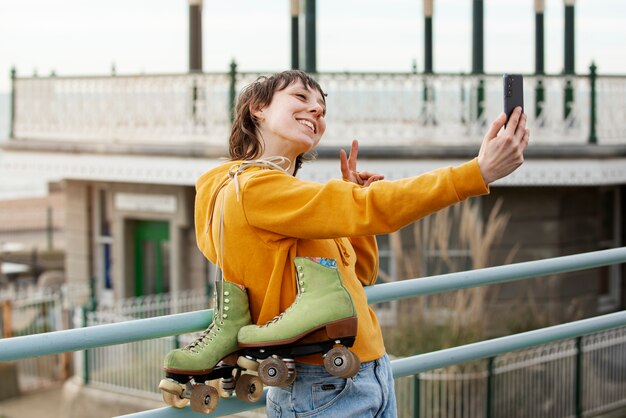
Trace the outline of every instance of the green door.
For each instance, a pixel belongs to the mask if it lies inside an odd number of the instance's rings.
[[[136,221],[134,232],[135,274],[135,296],[140,296],[154,294],[169,293],[169,224],[165,221]]]

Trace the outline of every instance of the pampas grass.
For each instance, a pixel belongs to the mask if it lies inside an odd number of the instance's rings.
[[[502,213],[502,200],[498,199],[485,222],[482,218],[478,200],[467,201],[440,211],[412,225],[407,229],[390,234],[390,245],[394,254],[398,279],[414,278],[487,267],[491,250],[501,240],[511,215]],[[450,347],[484,339],[486,318],[487,288],[482,286],[434,295],[428,295],[398,303],[397,324],[384,330],[387,349],[390,353],[400,356]],[[507,257],[512,260],[513,252]]]

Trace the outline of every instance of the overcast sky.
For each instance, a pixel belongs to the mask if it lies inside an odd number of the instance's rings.
[[[0,93],[10,89],[9,73],[11,66],[16,66],[20,75],[48,75],[52,69],[59,75],[107,75],[115,62],[118,74],[186,72],[188,63],[188,2],[183,0],[0,0]],[[423,29],[422,0],[317,0],[318,71],[410,71],[415,59],[419,70],[423,69]],[[230,61],[234,58],[242,71],[271,71],[287,69],[290,64],[290,21],[289,0],[205,0],[203,14],[203,50],[205,71],[228,71]],[[485,0],[485,71],[489,73],[510,72],[534,72],[534,0]],[[626,0],[576,0],[576,72],[586,73],[593,58],[602,73],[626,73]],[[471,68],[471,0],[434,0],[434,71],[449,72],[468,72]],[[546,0],[545,22],[546,42],[545,66],[548,73],[560,73],[563,67],[563,0]]]

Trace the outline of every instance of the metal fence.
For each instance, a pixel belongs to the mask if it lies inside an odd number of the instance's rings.
[[[14,78],[13,90],[15,110],[12,131],[15,140],[69,141],[144,144],[191,145],[225,147],[228,138],[233,102],[232,92],[236,92],[257,78],[261,73],[205,73],[201,74],[81,77]],[[485,125],[502,111],[502,75],[383,73],[318,73],[316,77],[327,93],[327,130],[323,144],[344,146],[353,138],[359,138],[363,146],[428,145],[477,145],[485,130]],[[623,143],[626,129],[620,122],[626,107],[626,76],[545,76],[525,75],[525,109],[535,144],[585,144],[591,139],[591,83],[595,82],[596,102],[596,132],[599,144]]]
[[[191,341],[198,333],[191,333],[178,336],[172,336],[112,346],[94,348],[81,353],[76,359],[75,368],[84,381],[90,385],[111,391],[158,399],[160,395],[155,384],[162,378],[162,363],[165,356],[170,350]],[[86,311],[82,309],[76,309],[74,323],[86,326],[113,324],[140,318],[149,318],[183,312],[188,312],[210,308],[211,300],[204,291],[182,291],[175,295],[171,294],[151,295],[120,300],[109,306],[102,306],[93,311]]]
[[[576,406],[580,405],[580,416],[594,416],[626,405],[626,326],[574,339],[566,340],[509,353],[486,360],[423,372],[415,376],[397,379],[395,383],[400,417],[465,418],[503,417],[512,418],[568,418],[577,416]]]
[[[2,317],[0,323],[1,337],[6,338],[45,333],[62,330],[68,328],[67,318],[63,306],[64,300],[61,291],[37,290],[30,288],[25,288],[20,291],[13,290],[0,292],[0,305],[2,309]],[[64,380],[70,375],[68,354],[62,353],[33,358],[20,359],[16,363],[20,391],[26,392],[44,388]]]
[[[0,302],[5,301],[12,301],[13,303],[26,304],[38,301],[44,301],[53,298],[58,298],[63,309],[70,310],[78,306],[81,306],[87,302],[90,294],[90,289],[87,284],[79,283],[66,283],[59,286],[47,287],[43,287],[31,284],[23,285],[14,285],[3,288],[0,288]]]
[[[443,368],[396,380],[399,417],[464,418],[485,417],[489,408],[491,417],[506,417],[563,418],[574,417],[577,396],[586,395],[580,401],[585,415],[603,412],[626,404],[626,327],[582,337],[580,351],[575,339],[563,341],[505,354],[486,360]],[[105,390],[130,394],[156,400],[161,396],[155,383],[162,378],[162,360],[170,350],[188,342],[198,335],[194,333],[160,338],[88,350],[78,359],[76,368],[89,385]],[[206,308],[210,302],[202,292],[188,291],[174,298],[170,294],[126,299],[93,312],[86,312],[87,326],[109,324],[172,313],[176,308],[180,313]],[[580,373],[582,385],[577,395],[576,374]],[[80,323],[83,313],[79,309],[74,323]]]
[[[118,321],[125,320],[136,319],[175,314],[175,313],[206,309],[212,307],[212,300],[205,291],[197,290],[185,290],[173,294],[173,293],[150,295],[121,299],[117,300],[110,304],[97,306],[97,310],[89,313],[89,321],[92,325],[111,322],[107,319],[107,315],[113,315]]]
[[[624,367],[626,312],[622,311],[531,331],[413,356],[392,361],[392,369],[398,385],[398,396],[403,416],[457,417],[487,416],[580,417],[592,415],[624,405],[625,379]],[[203,330],[212,319],[211,309],[154,318],[149,318],[0,340],[0,362],[69,351],[84,350],[92,351],[101,347],[128,344]],[[369,303],[376,303],[486,284],[502,283],[545,275],[575,271],[626,262],[626,247],[595,252],[389,283],[366,288]],[[106,365],[108,369],[127,366],[140,359],[152,346],[135,345],[132,349],[118,349],[117,357],[108,356]],[[258,402],[250,404],[232,399],[221,400],[214,415],[221,416],[260,407],[264,401],[264,397]],[[193,416],[193,412],[188,408],[177,410],[163,408],[131,415],[137,417]],[[417,379],[413,378],[413,387],[403,381],[414,375],[424,375]],[[438,369],[458,365],[452,379],[449,369]],[[417,394],[410,403],[410,393]]]

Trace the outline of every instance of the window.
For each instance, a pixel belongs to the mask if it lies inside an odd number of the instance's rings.
[[[96,188],[94,192],[94,233],[95,239],[94,264],[96,267],[96,289],[99,302],[105,302],[112,298],[113,285],[112,262],[113,240],[111,229],[110,205],[109,192],[103,188]]]

